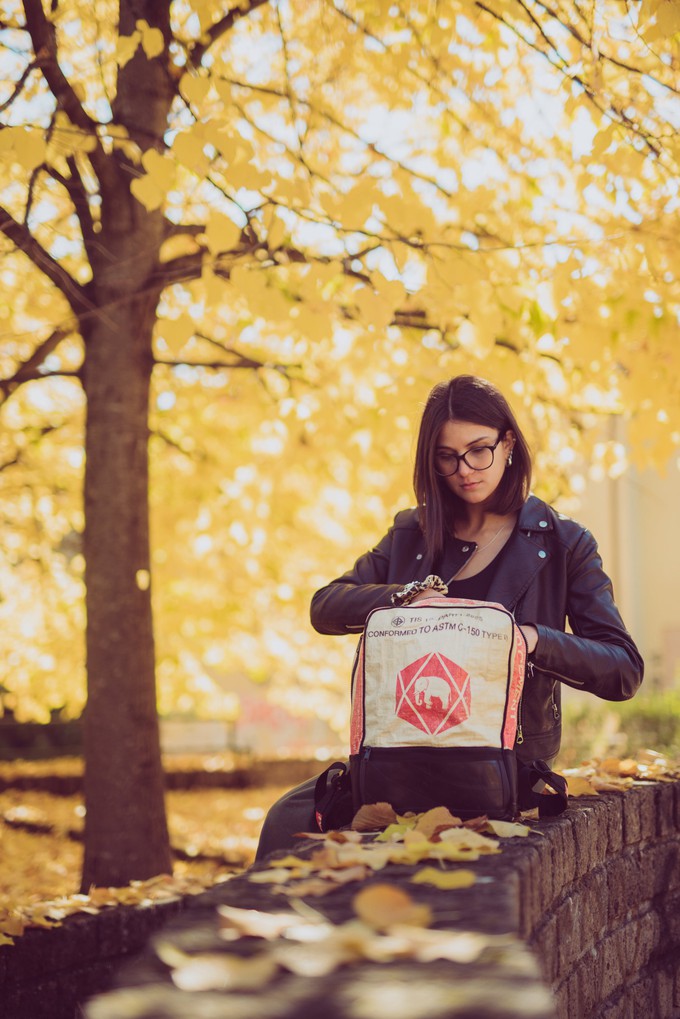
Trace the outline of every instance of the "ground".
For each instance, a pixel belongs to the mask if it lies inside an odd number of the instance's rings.
[[[11,789],[0,792],[0,910],[78,893],[83,845],[77,837],[82,828],[84,812],[81,796],[63,796],[29,790]],[[195,878],[209,884],[242,869],[252,862],[262,822],[267,809],[288,787],[268,786],[234,790],[216,788],[169,792],[167,796],[168,817],[172,846],[176,850],[175,875]]]

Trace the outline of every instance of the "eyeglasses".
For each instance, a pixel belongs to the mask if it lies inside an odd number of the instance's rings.
[[[482,471],[490,468],[494,461],[495,450],[505,433],[502,433],[493,445],[478,446],[470,449],[465,453],[460,455],[453,452],[445,451],[435,453],[434,464],[435,471],[439,476],[446,477],[454,475],[458,471],[461,460],[472,470]]]

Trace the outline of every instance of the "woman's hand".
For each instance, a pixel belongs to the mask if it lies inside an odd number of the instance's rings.
[[[531,625],[520,625],[520,629],[524,636],[527,643],[527,649],[528,653],[532,653],[536,648],[538,640],[538,632],[535,626]]]

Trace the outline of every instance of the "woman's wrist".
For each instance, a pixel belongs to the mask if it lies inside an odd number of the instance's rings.
[[[520,625],[520,629],[525,638],[527,645],[527,651],[530,655],[535,650],[538,642],[538,632],[535,626],[530,624],[523,625]]]
[[[393,606],[403,606],[411,603],[424,592],[432,592],[432,594],[441,594],[446,595],[448,592],[448,587],[440,577],[436,575],[430,575],[421,581],[413,581],[408,583],[402,588],[393,594],[390,599]]]

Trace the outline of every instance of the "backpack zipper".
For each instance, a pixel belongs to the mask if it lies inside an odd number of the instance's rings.
[[[523,692],[519,699],[518,708],[518,720],[516,736],[516,745],[522,745],[524,741],[522,723],[521,719],[523,700]]]

